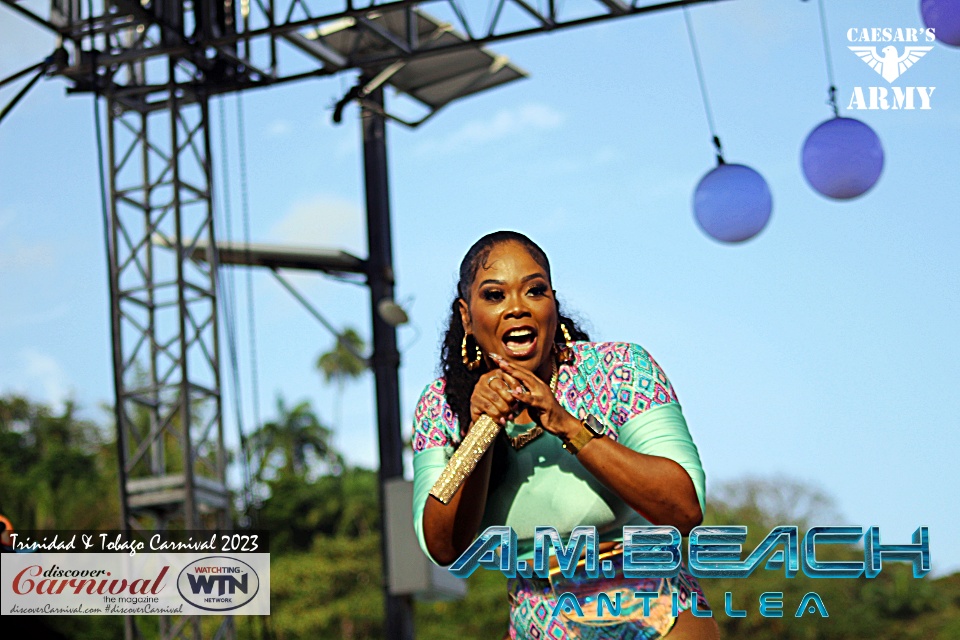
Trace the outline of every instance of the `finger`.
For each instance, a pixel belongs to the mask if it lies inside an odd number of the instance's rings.
[[[474,404],[479,407],[482,413],[486,413],[495,418],[504,416],[511,412],[516,400],[508,394],[507,398],[503,398],[499,394],[493,393],[485,393],[480,395],[474,400]]]
[[[531,391],[547,386],[544,382],[532,372],[524,368],[502,361],[503,370],[518,381],[526,390]]]
[[[510,412],[509,408],[500,407],[492,402],[483,403],[481,413],[486,415],[493,419],[500,424],[504,425]]]
[[[517,401],[532,408],[541,408],[543,403],[539,395],[532,391],[525,390],[521,388],[516,388],[511,390],[511,396]]]
[[[511,391],[511,396],[517,401],[531,408],[541,410],[549,410],[556,400],[551,391],[543,385],[542,384],[533,389],[516,388]]]
[[[487,386],[495,392],[508,403],[512,403],[514,400],[510,393],[511,390],[519,386],[519,382],[513,377],[505,373],[501,372],[497,375],[487,379]]]

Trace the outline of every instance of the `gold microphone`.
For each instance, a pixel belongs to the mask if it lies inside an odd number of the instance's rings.
[[[448,462],[430,492],[435,497],[444,504],[448,504],[450,500],[476,466],[479,461],[494,441],[502,426],[487,415],[483,413],[472,426],[459,447]]]

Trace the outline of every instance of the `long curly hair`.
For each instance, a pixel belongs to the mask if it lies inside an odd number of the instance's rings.
[[[451,305],[448,325],[441,347],[441,372],[446,381],[445,394],[447,402],[458,419],[462,436],[470,422],[470,399],[474,388],[485,370],[483,366],[471,372],[462,361],[461,348],[465,333],[459,310],[459,300],[470,303],[470,288],[480,267],[486,260],[493,248],[503,243],[514,242],[523,246],[538,265],[545,270],[548,280],[552,283],[549,261],[544,251],[525,235],[514,231],[498,231],[482,236],[467,252],[460,265],[456,296]],[[590,336],[573,319],[563,314],[557,301],[558,327],[554,342],[562,344],[566,341],[560,330],[560,323],[564,323],[574,341],[588,341]],[[506,440],[498,437],[495,447],[492,482],[499,478],[506,460]]]

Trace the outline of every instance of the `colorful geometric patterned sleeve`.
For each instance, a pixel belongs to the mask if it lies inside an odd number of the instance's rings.
[[[428,552],[423,533],[422,521],[423,513],[430,490],[441,474],[455,447],[460,441],[458,423],[444,396],[444,381],[440,379],[428,385],[422,394],[415,410],[413,441],[414,459],[413,524],[421,548],[428,558],[435,562]]]
[[[645,350],[637,345],[629,345],[620,372],[619,399],[632,407],[631,416],[619,429],[619,443],[639,453],[667,458],[676,462],[686,470],[692,481],[703,513],[705,508],[705,476],[697,448],[692,439],[674,390],[661,368]]]
[[[456,446],[460,443],[459,425],[454,413],[444,397],[445,382],[442,378],[436,380],[426,387],[421,395],[415,410],[414,419],[413,449],[415,454],[436,447]]]

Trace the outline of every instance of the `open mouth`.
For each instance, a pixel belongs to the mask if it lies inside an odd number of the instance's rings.
[[[536,347],[537,341],[537,331],[532,327],[519,327],[510,330],[505,333],[502,340],[507,354],[515,358],[526,358],[532,356]]]

